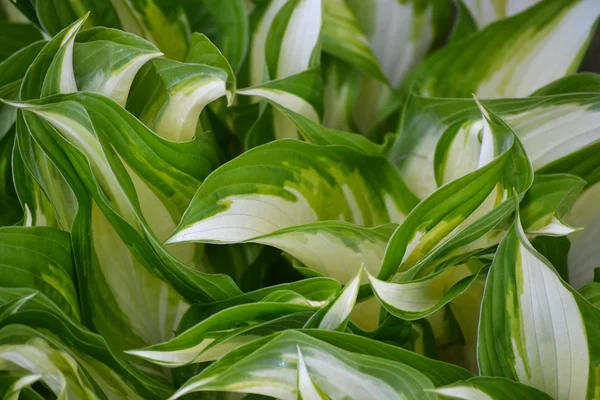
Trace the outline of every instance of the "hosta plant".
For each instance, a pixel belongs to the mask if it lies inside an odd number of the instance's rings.
[[[599,399],[600,388],[600,244],[600,75],[580,70],[600,67],[592,42],[600,12],[599,0],[4,0],[0,19],[0,399],[7,399],[447,399]]]

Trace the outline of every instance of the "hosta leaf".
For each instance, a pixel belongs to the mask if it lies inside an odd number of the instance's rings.
[[[385,81],[386,79],[380,69],[378,61],[372,51],[368,40],[360,25],[359,21],[355,16],[345,0],[323,0],[323,29],[322,33],[323,47],[324,51],[346,62],[361,71],[374,77]]]
[[[494,377],[477,377],[469,380],[431,390],[433,392],[437,394],[451,399],[474,400],[501,400],[511,398],[519,398],[535,400],[551,400],[550,396],[532,387],[520,384],[507,379]]]
[[[542,235],[561,236],[568,235],[578,230],[577,227],[572,227],[562,221],[570,210],[572,205],[585,186],[585,181],[573,175],[561,174],[551,174],[549,175],[537,175],[534,180],[534,183],[524,197],[520,207],[521,218],[524,229],[529,234]]]
[[[188,310],[182,319],[179,330],[186,330],[194,326],[205,319],[218,312],[239,305],[252,303],[262,301],[276,301],[281,302],[283,298],[288,303],[304,305],[310,304],[321,305],[327,302],[339,292],[341,288],[340,283],[334,279],[323,277],[313,277],[294,282],[264,287],[250,292],[234,296],[228,299],[206,304],[193,304]],[[301,300],[300,303],[293,300]],[[292,300],[290,295],[295,299]]]
[[[94,382],[94,390],[101,398],[130,399],[159,399],[167,397],[172,390],[169,386],[160,381],[146,375],[133,367],[119,356],[111,351],[102,337],[89,331],[76,323],[42,294],[26,289],[11,289],[1,288],[0,293],[0,308],[16,301],[22,301],[20,307],[9,314],[2,314],[0,325],[3,344],[23,344],[23,341],[44,341],[58,351],[65,353],[76,362],[78,368],[84,370],[87,379]]]
[[[587,300],[595,306],[600,308],[600,283],[596,282],[592,282],[579,289],[579,293]]]
[[[301,115],[283,107],[279,106],[278,109],[288,117],[293,122],[303,138],[309,142],[320,145],[340,145],[352,148],[352,149],[366,154],[375,156],[384,154],[385,144],[381,145],[375,143],[364,136],[359,134],[351,134],[348,132],[327,128]]]
[[[432,382],[425,374],[410,366],[387,359],[360,354],[341,349],[303,333],[294,331],[287,331],[254,342],[230,353],[195,377],[191,379],[175,393],[174,399],[192,391],[221,390],[254,393],[288,399],[296,398],[298,353],[300,351],[312,381],[323,393],[332,398],[343,397],[367,397],[388,398],[412,396],[422,398],[435,398],[425,393],[425,389],[433,388]],[[340,380],[341,375],[346,379]]]
[[[238,72],[247,52],[249,32],[248,19],[243,0],[181,0],[184,7],[193,32],[200,32],[206,35],[222,52],[231,65],[234,72]],[[194,45],[194,36],[198,34],[193,34],[190,46],[190,53]]]
[[[79,90],[98,92],[110,97],[123,106],[125,105],[134,77],[146,62],[163,54],[154,45],[132,34],[113,29],[101,28],[92,28],[79,33],[76,38],[73,57],[73,70]]]
[[[25,378],[29,378],[27,383],[31,384],[38,380],[44,383],[57,398],[66,398],[69,392],[73,397],[84,398],[96,398],[92,384],[86,378],[78,367],[75,360],[69,355],[53,348],[46,342],[40,339],[33,339],[22,344],[7,344],[0,345],[0,371],[6,374],[19,374]],[[0,330],[0,338],[3,343],[7,343],[6,333]],[[32,375],[37,379],[31,379]]]
[[[328,219],[343,220],[369,226],[401,220],[413,204],[412,199],[405,197],[400,178],[382,158],[362,154],[343,146],[319,146],[292,140],[285,140],[271,143],[251,150],[221,167],[207,178],[195,196],[179,227],[169,242],[194,241],[204,241],[228,243],[247,240],[257,236],[273,233],[279,229]],[[263,203],[278,208],[280,212],[273,214],[274,208],[265,209]],[[241,210],[245,210],[246,217],[238,218]],[[335,209],[330,206],[335,202]]]
[[[453,44],[436,53],[410,74],[403,83],[404,90],[430,96],[443,97],[468,97],[474,94],[482,98],[517,97],[526,96],[552,81],[575,71],[583,56],[600,11],[600,4],[593,0],[560,0],[558,1],[543,1],[521,13],[492,25],[465,40]],[[554,38],[561,37],[560,43]]]
[[[14,130],[0,139],[0,200],[3,206],[0,210],[0,226],[6,226],[16,224],[24,216],[15,189],[13,179],[12,155],[14,146],[15,139]]]
[[[176,142],[190,141],[195,137],[198,120],[201,112],[207,104],[226,94],[226,87],[227,73],[221,69],[202,64],[186,63],[161,59],[157,59],[137,77],[128,103],[127,108],[158,134],[166,138]]]
[[[168,342],[139,350],[128,351],[128,353],[145,359],[163,366],[172,367],[218,359],[229,351],[275,331],[284,329],[287,320],[293,319],[286,325],[290,328],[302,328],[302,321],[306,322],[311,313],[315,311],[314,306],[272,301],[266,299],[260,302],[240,305],[226,309],[212,315],[198,324],[182,333]],[[279,329],[269,329],[269,325],[280,324]],[[301,324],[293,323],[294,319],[300,320]]]
[[[276,247],[286,252],[299,260],[306,266],[319,273],[336,279],[347,284],[357,273],[361,265],[374,274],[378,274],[390,234],[382,232],[376,228],[369,229],[356,225],[340,221],[324,221],[311,224],[295,226],[278,230],[270,234],[254,237],[250,241]]]
[[[11,23],[2,21],[0,24],[0,62],[3,61],[19,50],[26,47],[31,44],[42,39],[40,32],[33,26],[29,24],[15,23]]]
[[[506,1],[490,0],[461,0],[469,10],[471,14],[477,23],[477,26],[481,29],[490,24],[496,21],[507,18],[524,10],[541,1],[539,0],[510,0]]]
[[[450,18],[450,3],[445,1],[417,0],[404,1],[388,0],[349,0],[348,4],[358,19],[369,40],[371,49],[379,62],[381,70],[386,77],[391,87],[374,78],[364,75],[353,111],[354,121],[362,133],[370,133],[377,123],[387,116],[387,109],[392,102],[392,88],[397,88],[409,71],[417,65],[434,45],[446,34]]]
[[[280,79],[295,75],[315,66],[318,62],[318,57],[320,50],[319,37],[321,32],[322,18],[322,0],[289,0],[279,9],[270,26],[265,43],[265,57],[270,79]]]
[[[28,387],[41,379],[41,375],[32,374],[30,375],[25,375],[22,377],[18,377],[3,375],[0,379],[0,395],[4,399],[10,400],[14,399],[18,399],[20,395],[24,392],[22,398],[27,399],[31,399]]]
[[[130,32],[152,41],[171,59],[182,60],[187,51],[189,36],[189,29],[185,15],[179,2],[168,2],[153,0],[148,1],[132,0],[111,0],[122,26],[123,30]]]
[[[135,347],[168,339],[172,329],[187,306],[180,297],[155,274],[163,277],[190,299],[219,299],[239,292],[229,277],[202,274],[187,267],[167,253],[155,235],[164,235],[171,213],[186,204],[185,192],[193,189],[199,166],[190,164],[190,160],[197,160],[196,143],[192,142],[180,145],[162,140],[114,102],[101,95],[89,94],[49,98],[47,105],[23,105],[30,121],[45,120],[55,128],[50,134],[68,158],[58,161],[63,173],[73,175],[85,185],[76,189],[81,210],[80,218],[94,231],[91,243],[89,236],[77,236],[78,246],[93,246],[95,259],[84,262],[93,262],[88,279],[89,299],[99,295],[96,291],[102,287],[102,297],[110,293],[119,299],[119,306],[125,314],[111,313],[109,318],[133,318],[137,338],[130,343]],[[172,250],[176,256],[191,264],[194,258],[194,248],[180,248]],[[137,310],[147,307],[149,297],[155,301],[154,312],[140,315]],[[128,324],[105,326],[110,330],[118,327],[123,330]],[[104,303],[93,302],[93,309],[106,307]],[[91,195],[95,201],[87,206],[85,198]],[[50,147],[49,138],[36,138]],[[162,291],[164,296],[147,297]],[[41,133],[38,129],[31,129],[34,135]],[[57,151],[49,153],[53,157],[59,157]],[[169,186],[165,186],[165,180],[173,180]],[[118,264],[120,273],[112,273]],[[160,311],[167,306],[167,315]],[[72,164],[80,166],[75,172]],[[119,264],[114,263],[115,258],[121,260]],[[153,328],[153,324],[159,324],[159,329]],[[143,215],[149,215],[147,223]],[[165,214],[156,213],[162,209]],[[142,199],[141,206],[137,196]]]
[[[435,258],[481,238],[495,227],[510,212],[511,201],[503,201],[513,186],[520,193],[524,193],[532,183],[533,177],[530,165],[519,142],[510,128],[497,116],[480,104],[480,109],[485,122],[483,126],[483,143],[476,170],[443,186],[417,205],[408,217],[398,228],[390,240],[378,279],[388,280],[397,272],[403,272],[414,266],[410,273],[404,276],[403,280],[413,279],[420,274],[425,263],[423,257]]]
[[[546,172],[564,172],[577,175],[586,180],[587,184],[583,192],[575,202],[564,220],[572,226],[584,229],[569,235],[571,246],[568,259],[569,271],[569,282],[575,287],[579,288],[591,281],[594,273],[594,268],[598,267],[600,260],[596,244],[600,218],[595,206],[600,188],[598,172],[598,160],[595,155],[600,147],[600,142],[597,141],[549,165],[541,171]],[[592,125],[594,131],[600,132]]]
[[[481,144],[477,138],[482,127],[482,118],[473,100],[436,99],[414,96],[408,102],[399,134],[387,154],[394,164],[398,166],[413,193],[422,199],[434,190],[438,183],[444,183],[450,180],[434,168],[434,158],[447,154],[446,161],[446,170],[451,172],[453,176],[460,175],[454,170],[467,171],[466,160],[478,160]],[[600,132],[597,128],[600,118],[598,93],[591,90],[591,86],[599,79],[581,75],[555,82],[553,91],[548,90],[532,98],[483,101],[485,105],[504,119],[520,138],[535,169],[540,170],[598,140]],[[547,172],[570,172],[555,169]]]
[[[323,55],[322,59],[322,63],[324,91],[323,96],[324,104],[323,127],[338,129],[345,131],[356,131],[355,124],[353,120],[353,106],[357,98],[361,75],[360,72],[344,62],[337,60],[336,58]]]
[[[209,177],[198,191],[175,234],[169,239],[169,243],[197,241],[218,243],[253,242],[272,245],[288,252],[309,267],[346,282],[356,273],[362,263],[373,273],[377,273],[379,261],[388,236],[344,222],[316,222],[333,219],[345,220],[360,225],[372,226],[402,219],[413,205],[411,197],[404,197],[401,180],[382,158],[363,154],[342,146],[318,146],[296,141],[278,141],[251,150],[221,167]],[[330,207],[335,198],[336,208]],[[316,245],[322,252],[314,252]]]
[[[452,32],[451,36],[448,41],[448,43],[451,43],[459,41],[477,32],[478,30],[477,24],[474,19],[468,8],[465,6],[465,2],[462,0],[453,0],[456,7],[456,15],[454,23],[452,28]]]
[[[28,68],[44,45],[44,42],[40,41],[30,45],[15,53],[5,60],[0,65],[0,98],[12,100],[17,100],[21,82]],[[6,134],[14,124],[17,114],[15,109],[4,104],[0,104],[0,139]]]
[[[252,34],[250,41],[247,61],[248,65],[248,70],[247,74],[248,86],[256,86],[261,84],[266,80],[265,78],[268,74],[266,64],[266,54],[265,47],[269,30],[274,19],[283,5],[286,4],[287,0],[269,0],[258,3],[251,12],[249,17],[250,23],[250,30]]]
[[[557,399],[580,399],[591,398],[598,384],[595,374],[598,364],[597,350],[593,345],[597,339],[596,327],[600,316],[600,312],[569,286],[563,282],[553,268],[530,244],[523,231],[518,215],[515,222],[499,246],[487,280],[482,309],[479,333],[478,358],[481,371],[485,375],[503,376],[540,389]]]
[[[351,313],[355,305],[358,296],[363,268],[361,267],[356,275],[338,295],[335,299],[332,299],[328,305],[317,312],[304,327],[307,328],[313,328],[327,330],[333,330],[344,331],[348,322]]]
[[[321,389],[314,384],[311,379],[303,357],[301,351],[299,347],[297,347],[298,351],[297,360],[298,365],[297,378],[297,398],[300,400],[326,400],[330,399],[327,395],[323,393]]]
[[[43,293],[75,320],[80,320],[80,309],[77,290],[77,279],[71,256],[71,243],[68,233],[56,229],[45,227],[1,227],[0,232],[0,286],[8,288],[29,288],[37,290]]]
[[[226,82],[228,105],[231,106],[236,92],[236,77],[232,68],[227,59],[222,55],[220,50],[204,35],[196,32],[192,34],[190,46],[186,56],[185,61],[189,63],[194,63],[203,64],[219,68],[227,73],[227,82]]]
[[[483,265],[465,263],[446,267],[423,278],[402,282],[388,282],[369,276],[370,282],[377,297],[387,310],[400,318],[411,320],[424,317],[436,311],[464,292],[477,278]]]
[[[393,0],[348,0],[349,5],[360,22],[367,36],[374,54],[378,59],[384,74],[393,87],[397,87],[409,70],[425,56],[434,41],[444,34],[449,17],[450,6],[446,2],[430,1],[417,1],[413,0],[400,2]]]

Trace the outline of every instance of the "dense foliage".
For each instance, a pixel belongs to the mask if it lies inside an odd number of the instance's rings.
[[[599,0],[115,0],[5,0],[0,27],[0,399],[165,399],[169,398],[396,399],[597,399],[600,391],[600,249],[600,74],[577,73],[595,30],[600,11]]]

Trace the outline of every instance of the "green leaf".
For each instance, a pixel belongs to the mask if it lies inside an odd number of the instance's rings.
[[[258,86],[239,90],[239,95],[252,96],[266,99],[276,105],[284,107],[293,111],[301,115],[314,122],[318,122],[322,119],[323,111],[323,101],[321,72],[319,68],[313,68],[279,80],[270,81]],[[283,115],[277,112],[273,114],[269,120],[273,127],[276,139],[287,138],[297,138],[296,127]]]
[[[71,319],[44,295],[28,289],[14,289],[0,288],[0,308],[19,300],[21,303],[20,307],[9,314],[3,314],[0,318],[0,342],[6,345],[45,342],[57,351],[62,353],[68,358],[75,361],[71,364],[83,373],[86,379],[93,383],[93,392],[101,398],[118,399],[164,399],[173,391],[168,385],[139,371],[110,349],[102,337],[91,332]]]
[[[448,41],[450,43],[458,42],[477,32],[478,30],[477,24],[474,19],[469,10],[465,5],[465,1],[461,0],[454,0],[457,15],[454,22],[452,29],[452,33]]]
[[[201,64],[189,63],[160,59],[150,61],[151,66],[143,70],[135,80],[127,106],[129,110],[159,135],[174,142],[184,142],[193,140],[196,135],[198,120],[202,111],[207,104],[226,94],[226,87],[227,73],[221,69]]]
[[[299,328],[315,310],[315,306],[282,302],[274,302],[272,295],[270,299],[265,299],[260,302],[235,306],[216,313],[166,343],[156,345],[140,350],[131,350],[127,352],[163,366],[172,367],[217,360],[232,350],[256,339],[287,328]]]
[[[344,0],[324,0],[323,5],[323,29],[322,33],[323,47],[324,51],[346,62],[359,70],[376,78],[385,81],[386,79],[381,71],[377,60],[370,47],[368,39],[362,29],[358,20]]]
[[[490,110],[478,103],[484,120],[483,129],[482,149],[474,171],[443,186],[417,205],[408,217],[398,228],[390,240],[378,279],[387,280],[397,272],[403,272],[414,266],[410,273],[404,276],[402,280],[409,280],[423,273],[422,269],[428,261],[439,258],[458,248],[474,242],[488,233],[504,218],[511,212],[511,201],[505,201],[512,188],[516,188],[519,193],[524,193],[530,186],[533,180],[531,166],[524,153],[522,146],[509,126]]]
[[[193,32],[200,32],[208,37],[220,50],[230,63],[234,73],[238,73],[242,63],[246,57],[249,37],[249,25],[243,0],[180,0],[184,7]],[[190,53],[193,49],[195,33],[190,44]],[[189,60],[193,63],[198,61]]]
[[[123,107],[126,103],[128,95],[135,76],[145,63],[152,59],[162,55],[154,45],[132,34],[113,29],[103,28],[92,28],[79,33],[76,38],[73,55],[73,70],[77,84],[77,88],[82,91],[91,91],[103,94],[113,99]]]
[[[0,62],[5,60],[18,51],[37,41],[42,40],[42,36],[38,30],[33,25],[27,24],[6,22],[2,21],[0,24]]]
[[[561,174],[552,174],[550,175],[536,175],[533,184],[525,196],[520,206],[520,211],[523,227],[528,234],[539,235],[564,236],[579,230],[563,222],[563,218],[567,215],[585,185],[585,181],[573,175]]]
[[[4,272],[0,274],[0,286],[10,288],[29,288],[37,290],[43,293],[75,320],[80,320],[80,309],[77,288],[77,279],[71,256],[71,243],[68,233],[48,227],[1,227],[0,232],[0,270]]]
[[[186,62],[191,63],[203,64],[221,69],[227,73],[227,83],[226,81],[228,106],[231,106],[236,92],[236,77],[230,64],[220,51],[205,35],[196,32],[192,34],[190,46],[185,59]]]
[[[473,100],[441,99],[412,96],[407,103],[396,141],[390,146],[387,156],[400,170],[412,192],[422,199],[433,191],[439,183],[444,183],[470,169],[468,160],[477,161],[481,148],[479,133],[482,128],[482,118]],[[598,84],[598,76],[576,75],[569,79],[555,82],[553,91],[537,97],[483,101],[485,105],[504,119],[520,138],[535,170],[546,173],[572,173],[566,168],[551,168],[557,161],[582,149],[598,140],[600,130],[596,129],[600,115],[600,98],[597,92],[593,92],[593,86]],[[434,158],[445,159],[450,176],[446,177],[434,168]]]
[[[492,25],[465,40],[450,45],[429,58],[410,74],[402,83],[404,92],[410,91],[432,97],[469,97],[473,93],[481,98],[520,97],[526,96],[543,86],[563,76],[575,72],[584,54],[597,19],[600,14],[600,5],[594,0],[559,0],[557,1],[543,1],[521,13]],[[560,43],[554,38],[561,37]]]
[[[297,391],[297,398],[300,400],[328,400],[330,399],[327,395],[323,393],[321,389],[313,383],[311,379],[303,357],[301,351],[299,347],[297,347],[298,351],[298,356]]]
[[[474,400],[501,400],[511,398],[519,398],[537,400],[549,400],[552,398],[541,391],[529,386],[520,384],[507,379],[495,377],[477,377],[469,380],[431,390],[433,392],[437,394],[451,399]]]
[[[478,358],[482,374],[509,378],[542,390],[557,399],[588,398],[588,393],[593,393],[597,385],[594,372],[598,367],[598,357],[596,348],[593,344],[597,339],[596,327],[600,316],[600,312],[569,286],[563,282],[554,269],[530,244],[523,231],[518,214],[515,222],[499,246],[487,280],[482,309],[479,333]]]
[[[336,297],[328,305],[317,312],[306,324],[304,328],[313,328],[327,330],[333,330],[344,331],[346,327],[352,311],[355,305],[359,291],[359,287],[361,280],[361,276],[363,272],[362,266],[356,275]]]
[[[464,4],[468,9],[475,20],[480,30],[492,23],[509,17],[519,13],[535,4],[540,2],[540,0],[526,0],[518,1],[510,0],[506,2],[505,1],[491,0],[462,0]]]
[[[230,353],[189,381],[175,393],[174,398],[196,391],[214,390],[255,393],[282,398],[292,398],[296,396],[297,381],[298,349],[300,350],[312,381],[323,393],[332,398],[348,396],[386,398],[390,396],[416,396],[420,398],[435,398],[425,393],[426,389],[433,388],[433,384],[427,376],[413,367],[388,359],[370,356],[344,350],[300,332],[287,331],[251,343]],[[341,376],[344,384],[339,385]]]
[[[320,52],[320,37],[322,22],[322,0],[289,0],[279,10],[273,20],[267,34],[265,44],[265,57],[270,79],[279,80],[303,72],[318,64],[318,56]]]

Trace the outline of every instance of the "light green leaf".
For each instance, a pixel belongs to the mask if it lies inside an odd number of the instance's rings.
[[[410,320],[422,318],[436,311],[464,292],[477,277],[483,266],[476,262],[448,266],[423,278],[408,281],[390,282],[383,281],[369,275],[369,279],[374,292],[384,307],[391,313],[400,318]]]
[[[347,131],[355,131],[353,117],[353,106],[357,98],[361,75],[360,72],[344,62],[337,60],[336,58],[323,55],[322,60],[323,79],[324,89],[324,106],[323,127],[332,128]]]
[[[542,390],[557,399],[581,399],[590,398],[588,393],[594,393],[598,384],[594,374],[598,364],[597,350],[593,345],[597,339],[597,326],[600,316],[600,311],[562,281],[554,269],[530,244],[523,231],[518,215],[514,224],[499,246],[487,280],[479,331],[478,358],[482,374],[506,377]]]
[[[390,0],[348,0],[349,5],[361,24],[363,30],[367,36],[373,52],[379,61],[382,70],[393,88],[398,87],[407,72],[423,59],[434,42],[444,35],[450,15],[449,3],[432,0],[421,1],[417,0],[402,1]]]
[[[44,42],[40,41],[30,45],[15,53],[5,60],[0,65],[0,99],[17,100],[19,93],[21,82],[28,68],[32,63],[44,45]],[[0,104],[0,139],[6,134],[15,123],[17,111],[11,107],[4,104]]]
[[[197,193],[175,234],[169,239],[169,243],[188,242],[234,243],[241,242],[253,242],[271,245],[286,251],[309,267],[345,282],[355,275],[361,263],[373,273],[377,273],[387,236],[379,232],[362,228],[356,225],[370,226],[402,220],[412,205],[412,199],[404,196],[400,178],[381,157],[364,155],[342,146],[318,146],[296,141],[278,141],[251,150],[226,164],[209,176]],[[341,220],[356,223],[338,222],[317,222],[327,220]],[[335,202],[335,208],[330,207]]]
[[[286,4],[287,0],[267,0],[259,3],[255,6],[250,15],[250,29],[252,33],[249,48],[248,61],[248,86],[257,86],[263,83],[268,75],[266,64],[266,52],[265,47],[269,30],[276,16],[283,5]]]
[[[400,178],[382,158],[362,154],[343,146],[319,146],[292,140],[285,140],[270,143],[251,150],[221,167],[208,177],[196,194],[177,231],[169,242],[198,241],[232,243],[271,233],[284,228],[326,220],[343,220],[367,226],[402,220],[413,204],[411,199],[405,198]],[[240,211],[244,211],[245,217],[239,218]],[[268,204],[270,208],[264,208],[262,204]]]

